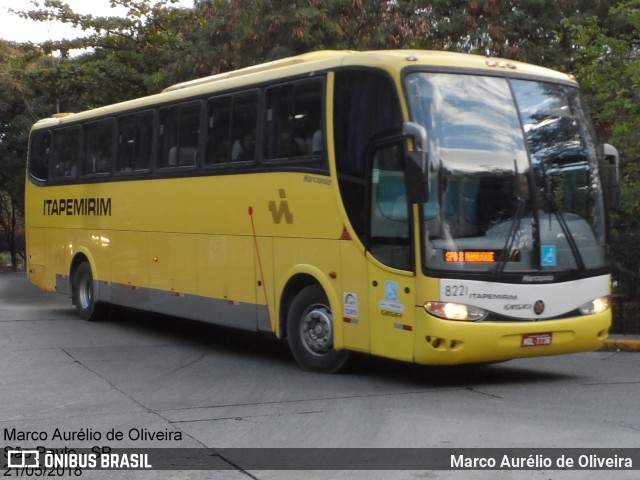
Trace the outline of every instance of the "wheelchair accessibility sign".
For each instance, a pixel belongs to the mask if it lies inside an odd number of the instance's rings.
[[[555,245],[541,245],[541,267],[553,267],[557,266],[557,251]]]
[[[385,315],[391,312],[397,314],[397,318],[401,318],[404,311],[404,304],[399,303],[399,284],[395,281],[385,281],[385,299],[380,301],[379,304],[381,310]]]

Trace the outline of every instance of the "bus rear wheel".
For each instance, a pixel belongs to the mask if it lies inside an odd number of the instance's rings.
[[[341,369],[347,361],[349,352],[345,350],[335,351],[333,344],[333,332],[334,326],[333,317],[326,294],[320,285],[312,285],[301,290],[292,301],[287,318],[287,336],[290,349],[298,364],[305,370],[326,373],[334,373]]]
[[[72,277],[72,288],[73,302],[75,306],[77,315],[84,320],[91,321],[96,321],[100,320],[104,317],[106,310],[106,305],[96,302],[94,294],[94,282],[91,268],[88,262],[82,262],[75,270]]]

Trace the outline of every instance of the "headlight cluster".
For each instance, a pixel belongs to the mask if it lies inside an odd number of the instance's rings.
[[[484,319],[487,315],[487,311],[478,307],[468,305],[445,302],[428,302],[423,306],[427,312],[433,315],[444,319],[462,321],[479,321]]]
[[[432,315],[448,320],[476,322],[483,320],[487,317],[488,312],[481,308],[469,305],[446,302],[441,302],[429,301],[424,304],[425,310]],[[599,297],[580,306],[578,309],[581,315],[590,315],[602,313],[611,307],[611,298],[608,294],[607,296]]]
[[[609,295],[597,298],[580,306],[579,310],[582,315],[589,315],[601,313],[605,311],[611,307],[611,297]]]

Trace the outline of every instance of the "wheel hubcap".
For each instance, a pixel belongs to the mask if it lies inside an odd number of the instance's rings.
[[[86,309],[90,307],[92,300],[92,291],[91,282],[88,277],[84,276],[80,281],[78,288],[78,298],[80,305],[82,309]]]
[[[328,353],[332,347],[332,328],[333,322],[331,312],[328,307],[321,305],[313,305],[306,313],[301,323],[300,331],[303,344],[308,351],[317,355],[323,355]]]

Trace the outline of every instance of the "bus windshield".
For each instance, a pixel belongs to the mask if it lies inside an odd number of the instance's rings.
[[[595,144],[590,122],[583,106],[578,89],[569,85],[477,75],[413,72],[406,77],[412,119],[427,128],[429,143],[429,200],[424,206],[424,265],[427,270],[458,271],[498,274],[533,272],[555,272],[596,269],[606,266],[605,212]]]

